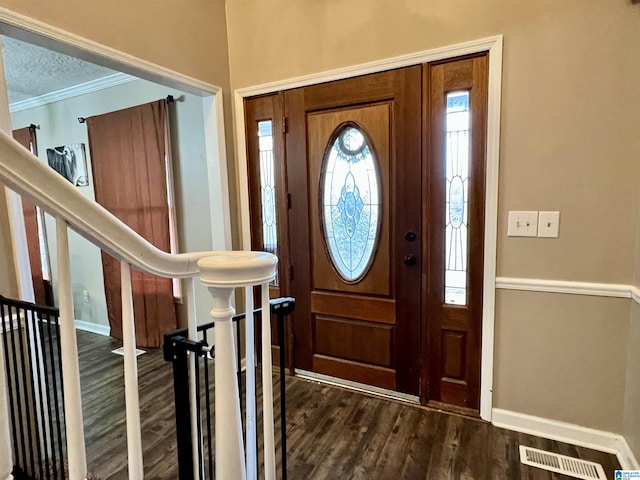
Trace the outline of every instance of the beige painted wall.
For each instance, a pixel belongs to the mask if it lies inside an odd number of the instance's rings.
[[[633,302],[631,320],[629,331],[627,358],[626,387],[624,417],[623,434],[634,454],[636,459],[640,459],[640,348],[637,347],[640,345],[640,304]]]
[[[258,85],[500,34],[504,37],[498,248],[498,276],[629,284],[633,281],[636,232],[636,210],[628,206],[638,204],[640,136],[636,133],[640,96],[635,94],[640,71],[639,7],[626,0],[451,0],[445,3],[434,0],[230,0],[227,5],[231,80],[232,89]],[[626,366],[626,344],[629,328],[630,300],[500,291],[497,299],[495,376],[494,397],[496,407],[620,433],[622,432]],[[560,210],[561,218],[560,239],[507,238],[506,221],[508,210]]]
[[[626,299],[511,291],[499,291],[497,297],[496,322],[496,346],[494,390],[494,407],[617,433],[622,433],[626,361],[626,346],[629,330],[630,301]]]
[[[498,275],[622,283],[629,283],[632,276],[631,260],[636,228],[627,216],[628,204],[635,203],[640,164],[633,155],[640,149],[640,137],[635,132],[640,96],[625,94],[635,90],[640,73],[640,37],[637,33],[640,8],[624,0],[515,0],[453,0],[446,2],[431,0],[269,0],[232,0],[227,5],[232,89],[251,86],[504,33],[503,106],[502,123]],[[506,239],[506,210],[561,210],[561,238],[557,240]]]
[[[139,0],[125,2],[121,0],[107,0],[96,2],[86,2],[79,0],[57,0],[54,5],[47,0],[0,0],[0,6],[99,43],[204,81],[224,87],[228,86],[228,56],[225,5],[224,0]]]
[[[625,398],[623,433],[630,447],[635,455],[636,459],[640,459],[640,350],[638,347],[640,344],[640,304],[634,301],[631,310],[627,355],[626,385]],[[637,236],[634,285],[640,288],[640,208],[638,209]]]

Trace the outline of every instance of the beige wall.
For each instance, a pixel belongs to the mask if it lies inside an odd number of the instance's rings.
[[[630,303],[628,299],[605,298],[532,292],[499,291],[497,296],[494,407],[617,433],[622,433],[626,360],[626,341],[629,331]]]
[[[95,2],[86,2],[79,0],[58,0],[53,4],[46,0],[0,0],[0,6],[80,36],[198,79],[224,87],[228,86],[228,57],[225,6],[223,0],[138,0],[134,1],[106,0]]]
[[[639,7],[626,0],[451,0],[445,3],[434,0],[231,0],[227,4],[231,81],[233,89],[296,77],[500,34],[504,36],[498,249],[498,276],[630,284],[632,280],[636,237],[635,210],[629,206],[638,204],[640,138],[637,134],[637,113],[640,109],[640,95],[635,94],[640,71]],[[494,406],[614,432],[622,433],[626,362],[626,341],[629,328],[630,300],[501,291],[497,300]],[[507,210],[560,210],[561,218],[560,239],[506,238]]]
[[[634,302],[632,307],[631,324],[630,322],[627,356],[626,388],[625,401],[623,433],[627,442],[634,453],[636,459],[640,459],[640,347],[640,304]]]
[[[626,389],[625,394],[624,420],[623,431],[624,436],[635,455],[636,459],[640,459],[640,347],[640,303],[633,302],[631,312],[627,353]],[[638,223],[635,266],[635,272],[634,285],[640,288],[640,207],[638,210]]]
[[[633,156],[640,148],[640,137],[635,133],[640,96],[627,94],[635,90],[640,77],[639,36],[640,7],[623,0],[535,0],[453,0],[446,2],[431,0],[315,0],[232,0],[227,5],[232,88],[251,86],[442,46],[497,34],[504,34],[503,105],[501,150],[500,233],[506,232],[506,210],[561,210],[561,239],[553,240],[508,239],[500,234],[498,257],[498,275],[603,282],[630,283],[635,227],[626,215],[629,203],[636,203],[635,179],[640,178],[640,164]]]

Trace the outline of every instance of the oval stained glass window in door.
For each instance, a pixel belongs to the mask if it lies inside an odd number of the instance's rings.
[[[333,134],[325,151],[320,182],[320,199],[322,215],[322,223],[325,241],[332,264],[342,279],[347,283],[355,283],[362,279],[371,265],[374,256],[379,234],[381,207],[379,171],[376,159],[365,134],[359,126],[350,122],[339,126]]]

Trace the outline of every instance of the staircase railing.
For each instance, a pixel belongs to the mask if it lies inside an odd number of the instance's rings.
[[[234,361],[234,339],[230,321],[234,313],[230,300],[236,287],[262,286],[263,303],[268,309],[268,284],[275,276],[277,258],[271,254],[255,252],[205,252],[170,254],[159,250],[98,204],[89,200],[4,132],[0,132],[0,182],[41,207],[56,220],[59,320],[68,459],[69,480],[83,480],[88,476],[82,412],[82,403],[71,282],[68,229],[72,229],[121,262],[122,309],[128,462],[129,480],[142,479],[144,475],[139,406],[135,330],[130,268],[161,277],[190,279],[187,283],[188,337],[196,340],[197,320],[195,316],[193,280],[198,276],[209,289],[213,298],[212,318],[215,322],[216,368],[215,404],[216,412],[216,464],[217,478],[233,480],[246,478],[245,458],[240,415],[237,405],[238,386]],[[262,351],[264,398],[266,479],[275,478],[275,449],[273,439],[273,398],[271,390],[271,347]],[[8,414],[0,411],[0,448],[10,449],[10,433],[3,420]],[[190,390],[195,388],[195,360],[190,360]],[[262,344],[270,346],[270,329],[262,328]],[[0,478],[7,478],[10,472],[0,471]],[[194,432],[196,417],[192,412],[192,424]],[[4,395],[3,386],[0,381],[0,395]],[[6,403],[0,397],[0,407]],[[197,410],[192,402],[191,411]]]
[[[58,309],[8,299],[0,295],[0,349],[4,355],[4,368],[10,413],[10,425],[13,453],[13,474],[16,479],[29,478],[64,480],[63,463],[66,450],[60,357]]]

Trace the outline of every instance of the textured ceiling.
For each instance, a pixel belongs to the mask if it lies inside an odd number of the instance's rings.
[[[8,94],[10,104],[81,84],[116,73],[115,71],[55,52],[5,36],[2,40],[3,44],[3,53]]]

